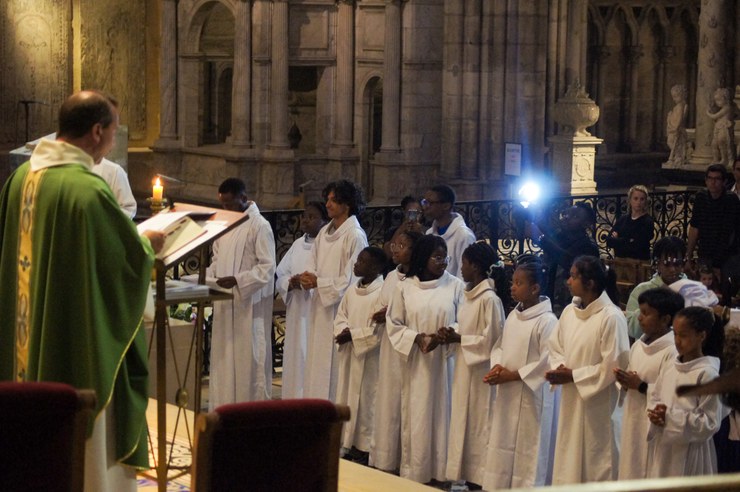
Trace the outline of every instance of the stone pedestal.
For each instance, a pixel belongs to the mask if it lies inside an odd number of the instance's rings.
[[[549,138],[552,155],[552,169],[556,184],[558,193],[566,195],[593,194],[597,193],[596,183],[594,177],[596,146],[602,143],[603,139],[591,136],[565,135],[557,135]]]

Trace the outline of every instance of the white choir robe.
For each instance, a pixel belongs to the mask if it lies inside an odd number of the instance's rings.
[[[719,430],[723,415],[723,408],[718,394],[697,396],[679,397],[674,393],[678,386],[705,383],[716,378],[719,371],[719,358],[704,356],[685,363],[679,361],[677,356],[672,363],[666,364],[660,374],[650,395],[648,405],[651,409],[660,403],[665,404],[667,408],[664,428],[650,423],[648,438],[652,443],[652,454],[649,460],[648,477],[687,476],[717,474],[717,462],[713,436]]]
[[[306,270],[315,273],[318,285],[314,290],[311,305],[304,377],[304,397],[309,398],[335,399],[337,371],[334,355],[333,323],[338,306],[348,287],[357,280],[353,274],[353,266],[359,254],[367,245],[366,235],[355,216],[351,216],[335,231],[333,220],[321,229],[315,241],[311,262]]]
[[[461,344],[451,345],[456,355],[451,397],[451,416],[448,445],[446,473],[447,479],[456,481],[461,480],[481,484],[483,480],[487,446],[489,437],[491,412],[496,389],[482,381],[490,367],[491,350],[502,334],[504,319],[504,310],[501,300],[495,293],[494,281],[487,278],[469,290],[464,291],[464,300],[458,314],[458,322]]]
[[[615,480],[618,472],[620,424],[621,412],[617,405],[618,395],[613,369],[627,367],[629,346],[626,320],[621,310],[613,304],[604,290],[601,295],[584,309],[580,308],[581,300],[577,296],[564,310],[548,343],[550,352],[550,368],[555,369],[562,364],[572,370],[574,382],[563,384],[553,469],[553,485],[598,481]]]
[[[375,280],[366,286],[361,286],[359,281],[352,287],[348,289],[339,306],[334,322],[334,336],[339,335],[345,328],[349,328],[352,338],[351,342],[337,346],[338,379],[335,403],[348,405],[351,411],[350,420],[343,427],[342,447],[350,449],[354,446],[361,451],[369,452],[371,444],[374,425],[375,399],[378,377],[379,351],[379,343],[377,325],[372,320],[372,315],[377,309],[383,280],[382,276],[378,276]]]
[[[130,186],[126,171],[118,164],[105,158],[98,163],[93,165],[92,172],[103,178],[109,186],[123,212],[132,219],[135,216],[137,211],[137,203]]]
[[[433,479],[445,481],[448,431],[450,415],[450,380],[448,376],[448,358],[453,359],[453,351],[447,346],[441,346],[426,354],[422,353],[414,341],[418,333],[433,334],[441,327],[452,327],[457,329],[457,311],[463,300],[464,285],[462,281],[445,271],[439,279],[421,282],[415,277],[408,278],[398,284],[386,318],[388,334],[394,348],[400,355],[405,368],[403,375],[401,414],[401,452],[400,475],[405,478],[424,483]]]
[[[666,364],[673,364],[676,353],[673,331],[669,332],[648,344],[644,343],[645,335],[635,341],[630,350],[630,356],[627,371],[635,371],[642,381],[649,386],[645,395],[636,390],[626,390],[622,387],[620,399],[624,399],[621,441],[621,452],[618,480],[641,479],[647,477],[648,458],[651,453],[652,444],[647,441],[650,422],[647,416],[647,396],[654,386],[662,369]]]
[[[270,224],[260,213],[255,203],[251,202],[245,213],[249,219],[214,242],[212,262],[207,271],[207,283],[214,285],[217,278],[232,276],[236,278],[237,284],[232,290],[233,300],[214,302],[210,365],[209,410],[224,404],[267,399],[271,397],[271,339],[275,265],[275,242]]]
[[[558,322],[548,297],[542,296],[537,304],[523,311],[520,303],[509,315],[504,326],[503,334],[491,352],[491,367],[499,364],[509,370],[518,372],[521,380],[497,385],[497,396],[493,406],[491,426],[483,485],[484,490],[516,488],[526,488],[545,485],[547,477],[552,469],[552,427],[554,415],[556,411],[554,395],[545,383],[544,375],[549,368],[548,340]]]
[[[392,346],[385,324],[378,326],[378,336],[380,340],[379,357],[379,373],[376,394],[375,417],[375,423],[369,459],[369,465],[385,471],[394,471],[398,469],[400,464],[400,438],[402,372],[406,366],[401,364],[401,358]],[[405,275],[396,268],[387,274],[380,293],[378,310],[388,306],[398,283],[404,279]]]
[[[310,308],[313,292],[300,289],[288,290],[290,277],[303,273],[310,262],[315,238],[311,238],[306,233],[293,243],[278,265],[276,271],[276,289],[286,304],[285,331],[283,350],[282,381],[282,399],[303,398],[303,377],[306,354],[307,337]]]

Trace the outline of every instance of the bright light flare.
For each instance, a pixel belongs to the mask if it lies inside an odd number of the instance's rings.
[[[529,205],[536,202],[539,198],[541,193],[540,186],[536,183],[532,181],[529,181],[524,183],[518,192],[518,197],[519,195],[521,205],[525,208],[528,208]]]

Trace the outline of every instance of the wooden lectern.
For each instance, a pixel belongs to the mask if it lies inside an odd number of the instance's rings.
[[[155,460],[158,488],[160,492],[166,492],[168,479],[177,477],[189,472],[191,465],[175,466],[170,463],[172,455],[168,456],[168,449],[166,421],[167,389],[167,345],[169,330],[168,306],[181,303],[197,303],[197,314],[193,335],[195,343],[191,345],[188,363],[195,349],[195,393],[193,397],[193,410],[196,415],[200,412],[201,400],[202,359],[201,353],[205,306],[215,301],[228,300],[233,297],[229,292],[216,289],[208,289],[207,293],[195,293],[192,297],[179,295],[176,299],[168,299],[165,286],[167,270],[195,252],[200,257],[198,284],[205,284],[206,256],[213,241],[248,219],[247,214],[178,203],[171,211],[190,212],[193,219],[205,228],[205,232],[181,248],[165,257],[155,261],[156,286],[154,329],[153,336],[156,342],[157,454]],[[176,400],[178,408],[177,421],[186,420],[183,415],[190,402],[190,397],[185,389],[188,375],[187,369],[182,378],[178,377],[178,384]],[[167,476],[170,470],[179,470],[173,477]],[[174,431],[170,447],[174,446]]]

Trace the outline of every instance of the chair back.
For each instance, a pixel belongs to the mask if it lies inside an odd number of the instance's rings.
[[[46,382],[0,382],[0,490],[33,490],[77,492],[83,490],[84,478],[84,458],[87,429],[96,401],[95,392],[91,390],[78,390],[66,384]]]
[[[336,405],[326,400],[310,399],[272,400],[224,405],[211,412],[199,415],[197,419],[192,476],[192,488],[193,492],[264,491],[274,492],[285,491],[324,492],[337,490],[340,443],[343,422],[349,420],[349,408],[343,405]]]

